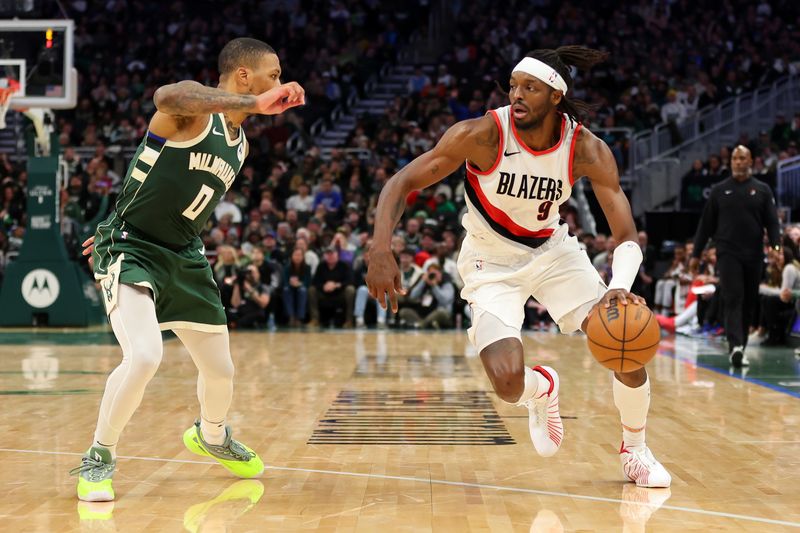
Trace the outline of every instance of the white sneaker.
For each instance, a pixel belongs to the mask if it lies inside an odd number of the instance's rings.
[[[745,366],[749,366],[749,361],[747,357],[744,352],[744,346],[736,346],[732,348],[730,353],[729,358],[730,365],[736,368],[740,368]]]
[[[541,373],[550,383],[550,388],[547,393],[536,399],[533,398],[523,403],[529,410],[529,427],[532,443],[540,456],[547,457],[554,455],[559,449],[564,435],[563,423],[559,413],[559,403],[558,399],[559,385],[559,377],[555,370],[550,367],[537,366],[532,369]]]
[[[620,459],[624,476],[629,480],[635,482],[637,486],[651,488],[665,488],[670,486],[671,482],[671,477],[664,467],[653,456],[648,447],[626,449],[623,443],[620,449]]]
[[[358,329],[363,329],[367,326],[365,326],[365,321],[363,317],[356,317],[355,322],[355,327]]]

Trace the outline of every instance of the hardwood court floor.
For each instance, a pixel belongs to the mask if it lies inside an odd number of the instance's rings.
[[[559,370],[562,382],[561,404],[567,434],[561,452],[551,459],[538,458],[529,441],[527,412],[497,400],[463,332],[424,334],[363,332],[233,333],[232,346],[237,369],[236,390],[231,419],[236,436],[260,452],[268,468],[259,481],[236,481],[221,467],[184,450],[180,436],[197,415],[194,366],[178,340],[167,340],[164,361],[119,445],[120,460],[114,480],[118,498],[113,504],[78,505],[74,491],[75,479],[66,475],[90,442],[104,381],[121,354],[110,336],[101,333],[0,334],[0,530],[5,531],[392,531],[779,531],[800,528],[800,365],[787,350],[752,355],[751,376],[761,372],[760,383],[729,376],[719,349],[702,341],[665,339],[661,354],[648,366],[654,390],[647,442],[674,477],[671,490],[645,490],[622,481],[617,453],[620,437],[618,416],[611,397],[609,374],[592,361],[582,338],[536,333],[524,338],[528,362],[547,363]]]

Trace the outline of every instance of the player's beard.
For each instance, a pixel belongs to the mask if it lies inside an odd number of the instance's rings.
[[[524,120],[513,119],[516,129],[526,131],[541,127],[542,124],[550,109],[536,110],[531,109],[528,114],[528,118]]]

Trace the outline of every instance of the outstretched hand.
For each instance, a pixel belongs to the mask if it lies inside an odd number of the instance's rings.
[[[305,93],[303,88],[296,82],[288,82],[258,95],[256,99],[255,111],[260,114],[271,115],[280,114],[291,108],[305,104]]]
[[[397,295],[406,295],[406,291],[402,286],[400,271],[394,256],[391,251],[381,251],[383,252],[370,251],[370,258],[367,275],[365,280],[371,296],[377,299],[378,303],[383,309],[387,309],[386,296],[388,296],[392,312],[397,312],[398,308]]]

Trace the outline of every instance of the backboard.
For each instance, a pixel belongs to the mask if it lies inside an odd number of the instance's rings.
[[[77,100],[77,73],[73,66],[73,37],[74,25],[72,20],[52,20],[35,19],[31,20],[0,20],[0,83],[5,77],[19,80],[22,89],[11,99],[11,109],[32,108],[66,109],[75,107]]]

